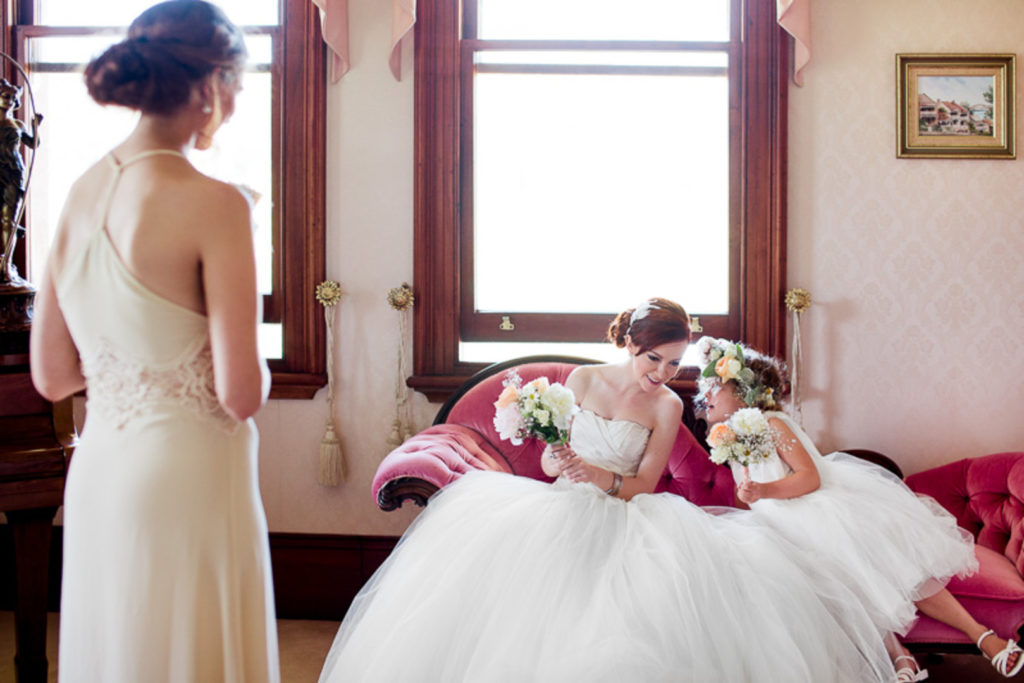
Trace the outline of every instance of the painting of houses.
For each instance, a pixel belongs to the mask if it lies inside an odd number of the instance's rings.
[[[993,133],[993,78],[986,76],[920,76],[918,80],[918,130],[921,135],[954,135],[991,137]]]

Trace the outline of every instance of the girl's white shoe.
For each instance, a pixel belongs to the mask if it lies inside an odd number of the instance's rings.
[[[1014,676],[1024,668],[1024,650],[1020,647],[1012,640],[1008,640],[1005,648],[991,658],[991,662],[994,668],[1003,676],[1007,678]],[[981,635],[976,643],[980,651],[981,648],[981,642],[990,635],[996,635],[994,631],[990,629]],[[1010,657],[1013,653],[1020,653],[1013,667],[1009,668],[1008,662]],[[989,656],[982,651],[983,655],[987,658]]]
[[[897,668],[896,673],[896,683],[913,683],[928,679],[928,671],[925,669],[921,669],[915,658],[910,655],[900,655],[894,659],[894,664],[898,664],[902,660],[908,660],[910,665]]]

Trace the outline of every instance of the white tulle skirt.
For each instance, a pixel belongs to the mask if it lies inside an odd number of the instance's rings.
[[[810,560],[835,563],[838,577],[854,591],[879,628],[903,634],[909,630],[916,618],[915,601],[928,597],[944,587],[952,576],[971,574],[978,566],[970,533],[958,527],[955,518],[930,497],[916,495],[900,479],[884,469],[840,451],[816,460],[821,480],[821,487],[812,493],[790,500],[764,499],[751,506],[757,518],[801,548]]]
[[[437,493],[389,558],[357,596],[341,626],[321,674],[320,681],[616,681],[816,681],[890,681],[894,675],[877,628],[845,588],[825,572],[793,562],[794,549],[770,531],[758,527],[749,513],[709,514],[672,494],[639,495],[629,502],[607,496],[591,485],[549,484],[499,473],[472,473]]]

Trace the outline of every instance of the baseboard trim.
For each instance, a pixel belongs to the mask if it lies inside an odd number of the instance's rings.
[[[325,534],[270,533],[270,545],[277,611],[279,618],[341,620],[357,592],[389,555],[398,541],[398,537],[329,535]]]
[[[279,618],[341,620],[359,589],[388,556],[398,541],[398,537],[291,533],[269,533],[269,540],[277,614]],[[0,524],[0,610],[14,610],[15,584],[13,539],[8,525]],[[49,573],[48,610],[59,611],[63,527],[57,526],[52,529]]]

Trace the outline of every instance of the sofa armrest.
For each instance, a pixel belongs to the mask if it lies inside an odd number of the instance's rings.
[[[471,428],[456,424],[440,424],[431,427],[413,436],[386,456],[378,468],[372,486],[374,498],[381,509],[387,511],[396,509],[407,499],[422,507],[432,493],[472,470],[502,471],[511,473],[512,469],[500,453],[480,434]]]

